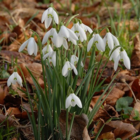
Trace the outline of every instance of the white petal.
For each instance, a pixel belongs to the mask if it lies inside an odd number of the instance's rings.
[[[64,25],[62,25],[58,34],[61,38],[62,37],[69,38],[69,33],[67,29]]]
[[[112,59],[115,60],[120,53],[120,47],[116,49],[115,49],[112,54],[110,58],[111,61]],[[111,50],[111,52],[112,52],[112,51]]]
[[[49,57],[51,56],[52,52],[50,52],[48,53],[43,56],[43,60],[44,60]]]
[[[56,30],[53,28],[51,28],[45,35],[42,41],[43,46],[46,42],[47,42],[49,37],[53,35],[53,32]]]
[[[56,23],[57,25],[59,22],[59,21],[57,13],[53,10],[53,13],[52,14],[54,18],[54,20]]]
[[[34,38],[30,38],[30,41],[29,39],[27,50],[28,50],[28,54],[31,55],[34,53],[35,46],[35,42]]]
[[[52,57],[51,62],[52,62],[55,68],[56,64],[56,52],[53,52],[53,55],[50,57]]]
[[[26,41],[20,46],[19,51],[20,52],[27,46],[29,39]]]
[[[127,69],[130,69],[130,60],[128,56],[127,55],[126,51],[125,50],[120,53],[121,57],[123,60],[124,64]]]
[[[87,26],[86,25],[87,31],[91,34],[93,32],[91,28]]]
[[[107,39],[108,45],[111,50],[114,48],[114,44],[112,35],[109,31],[107,34]]]
[[[70,61],[73,65],[77,64],[78,60],[78,57],[74,55],[71,56],[71,61]]]
[[[70,41],[75,45],[77,45],[77,41],[71,38],[69,38],[68,41]]]
[[[112,35],[115,47],[120,45],[118,39],[113,35]]]
[[[98,50],[103,51],[105,51],[105,45],[103,40],[98,33],[97,35],[96,33],[94,41],[97,41],[99,43],[96,43],[96,45],[98,49]]]
[[[92,46],[94,41],[94,37],[92,37],[88,43],[87,50],[87,52],[89,52]]]
[[[72,97],[75,101],[75,102],[79,108],[82,108],[82,104],[81,101],[78,96],[76,96],[73,92]]]
[[[48,15],[48,10],[45,10],[42,16],[41,23],[42,21],[42,24]]]
[[[71,67],[73,70],[76,76],[77,74],[78,76],[78,72],[75,66],[71,63],[70,62]]]
[[[83,30],[90,32],[88,33],[92,33],[93,32],[91,28],[86,25],[82,23],[82,24],[79,25],[83,26],[81,27],[85,29]]]
[[[52,18],[51,17],[47,17],[45,20],[45,26],[47,29],[50,25],[52,21]]]
[[[63,45],[66,50],[68,49],[68,45],[66,39],[64,37],[63,41]]]
[[[67,76],[68,72],[69,65],[69,61],[67,61],[63,67],[62,70],[62,74],[65,78]]]
[[[24,86],[22,84],[22,80],[18,73],[16,71],[17,75],[16,78],[17,76],[17,82],[18,82],[20,86]]]
[[[78,29],[80,36],[81,43],[82,42],[85,40],[87,40],[87,38],[84,30],[82,30],[84,29],[79,26]]]
[[[38,51],[38,47],[36,43],[37,42],[34,42],[35,46],[34,47],[34,55],[36,56]]]
[[[71,94],[66,98],[65,107],[68,108],[71,104],[72,97]]]
[[[53,35],[52,42],[53,40],[54,45],[58,48],[62,46],[63,42],[63,37],[60,37],[57,33],[56,31]]]
[[[14,79],[14,73],[8,78],[7,84],[8,88],[12,83],[12,82]]]
[[[74,32],[70,29],[67,28],[69,33],[69,38],[71,38],[75,40],[78,40],[78,38]]]

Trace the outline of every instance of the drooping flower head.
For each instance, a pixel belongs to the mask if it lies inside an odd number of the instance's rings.
[[[30,38],[26,41],[20,46],[19,51],[20,53],[27,45],[28,54],[31,55],[34,53],[35,57],[37,55],[38,49],[37,45],[33,37]]]
[[[82,108],[82,104],[81,101],[78,96],[77,96],[73,93],[71,93],[67,98],[65,103],[65,107],[68,108],[70,106],[74,107],[76,105],[80,108]]]
[[[71,57],[71,61],[70,62],[74,65],[76,65],[78,62],[79,58],[77,56],[73,55]],[[81,62],[81,66],[84,67],[82,60]]]
[[[60,32],[59,30],[58,34],[55,28],[50,29],[45,35],[43,39],[42,44],[45,44],[49,38],[50,36],[53,43],[55,46],[55,47],[60,48],[63,44],[63,46],[67,51],[68,47],[68,44],[66,39],[70,40],[71,41],[75,44],[78,39],[78,38],[74,32],[63,25],[60,27]]]
[[[22,84],[22,80],[18,73],[17,72],[13,72],[13,73],[8,79],[7,84],[8,88],[11,84],[15,84],[17,82],[20,86],[24,86]]]
[[[66,76],[67,78],[69,71],[73,70],[76,76],[78,73],[76,68],[71,62],[67,61],[66,62],[62,69],[62,74],[65,78]]]
[[[75,23],[71,29],[72,30],[73,30],[76,35],[78,36],[76,37],[80,37],[79,38],[82,43],[83,41],[88,39],[87,38],[85,31],[79,24],[79,22],[78,22],[76,23]]]
[[[120,51],[119,55],[115,58],[117,59],[114,59],[114,63],[115,61],[114,66],[114,70],[116,71],[120,60],[122,59],[124,64],[127,69],[130,69],[131,65],[130,67],[131,63],[130,65],[130,60],[125,50],[121,50],[123,51]]]
[[[109,32],[107,33],[106,34],[103,40],[104,40],[105,44],[107,43],[109,47],[111,50],[115,47],[119,45],[119,42],[117,38]]]
[[[43,23],[45,20],[45,26],[47,29],[50,25],[52,21],[53,18],[56,24],[60,23],[59,22],[58,16],[54,9],[51,7],[50,7],[45,11],[44,12],[42,16],[41,22]]]
[[[89,52],[91,48],[94,43],[96,44],[98,50],[103,51],[105,51],[105,44],[103,40],[99,34],[93,34],[93,36],[88,43],[87,50],[87,52]]]
[[[48,45],[44,47],[42,51],[43,53],[43,59],[44,61],[47,57],[49,60],[49,62],[53,63],[54,67],[56,66],[56,52],[54,51],[53,50],[51,46],[49,45]]]

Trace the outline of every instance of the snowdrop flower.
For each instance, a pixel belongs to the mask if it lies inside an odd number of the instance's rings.
[[[67,98],[65,103],[65,107],[68,108],[70,106],[74,107],[77,103],[77,105],[80,109],[81,107],[82,109],[82,105],[81,101],[78,96],[77,96],[73,93],[71,93]]]
[[[58,34],[55,28],[50,29],[45,35],[43,39],[42,44],[45,44],[50,36],[51,38],[51,39],[54,45],[58,48],[62,46],[62,44],[67,51],[68,47],[68,44],[66,40],[67,39],[75,43],[77,43],[75,42],[79,39],[78,38],[74,32],[63,25],[62,25]]]
[[[91,28],[86,25],[82,23],[80,25],[84,30],[90,32],[88,33],[92,33],[93,32]]]
[[[73,70],[76,76],[78,73],[76,68],[71,62],[67,61],[66,62],[62,69],[62,75],[65,77],[67,77],[70,70]]]
[[[114,70],[116,71],[118,66],[119,60],[122,59],[124,64],[127,69],[130,69],[130,60],[125,50],[124,50],[120,52],[120,56],[119,54],[116,59],[113,61],[115,61],[114,66]]]
[[[93,36],[88,43],[87,50],[87,52],[89,52],[93,44],[96,43],[97,49],[101,51],[105,51],[105,44],[103,40],[100,36],[99,34],[94,34]]]
[[[19,85],[22,86],[24,86],[22,84],[22,80],[18,73],[17,72],[13,72],[13,73],[8,79],[7,84],[8,88],[11,84],[15,84],[17,81]]]
[[[107,43],[109,47],[111,50],[115,47],[119,45],[119,42],[117,38],[109,32],[107,33],[106,34],[104,38],[105,45]]]
[[[73,55],[71,57],[71,62],[74,66],[75,65],[78,63],[79,58],[77,56]],[[81,62],[81,66],[84,67],[82,60]]]
[[[56,64],[56,52],[54,51],[53,50],[50,45],[47,46],[45,46],[42,51],[43,53],[43,60],[46,60],[44,59],[49,58],[49,62],[52,62],[55,68]]]
[[[50,36],[52,40],[53,35],[56,31],[56,29],[55,28],[51,28],[45,35],[42,41],[43,46],[48,40]]]
[[[117,48],[115,50],[110,50],[109,55],[111,54],[110,59],[109,60],[112,60],[113,59],[115,61],[119,54],[120,55],[120,47]],[[113,52],[112,52],[113,51]],[[111,53],[112,53],[112,54]]]
[[[47,29],[50,25],[52,21],[53,18],[56,24],[60,23],[59,22],[58,16],[54,9],[51,7],[50,7],[45,11],[44,12],[42,16],[41,22],[43,23],[45,20],[45,26]]]
[[[53,51],[52,47],[50,45],[46,45],[43,49],[42,52],[44,56],[46,54]]]
[[[27,45],[28,54],[31,55],[34,53],[35,57],[37,54],[38,48],[36,43],[33,37],[32,37],[26,41],[20,46],[19,51],[20,53]]]
[[[86,34],[84,30],[79,24],[79,22],[75,23],[77,24],[74,24],[72,28],[70,29],[74,31],[77,36],[78,37],[79,37],[81,42],[84,42],[82,41],[87,40],[87,38]]]
[[[45,35],[42,41],[43,46],[48,40],[50,36],[53,43],[57,48],[61,47],[61,45],[62,45],[64,41],[62,37],[59,36],[55,28],[51,28]]]

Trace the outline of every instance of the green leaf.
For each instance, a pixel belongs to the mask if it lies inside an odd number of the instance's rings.
[[[118,99],[116,103],[116,107],[115,105],[117,111],[125,110],[124,111],[124,113],[127,114],[132,110],[132,108],[128,106],[132,103],[133,99],[134,98],[128,97],[123,97],[119,99]]]
[[[7,78],[11,75],[5,70],[2,70],[1,73],[1,78]]]

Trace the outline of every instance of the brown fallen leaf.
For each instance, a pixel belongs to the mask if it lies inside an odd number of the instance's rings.
[[[135,72],[131,70],[132,71],[128,70],[124,70],[120,71],[116,77],[115,81],[116,80],[118,82],[122,82],[122,80],[125,80],[127,82],[131,82],[135,80],[136,76],[135,77]]]
[[[90,140],[86,126],[87,126],[88,120],[87,116],[84,114],[80,115],[82,116],[76,115],[75,116],[72,128],[70,137],[75,139],[78,140]],[[60,126],[64,139],[66,136],[66,112],[65,110],[61,110],[61,113],[59,117]],[[68,115],[68,128],[67,128],[69,132],[71,121],[71,119],[73,115],[70,112]]]
[[[0,86],[0,104],[3,104],[4,103],[4,99],[7,94],[7,87],[4,87]]]
[[[13,58],[17,58],[17,62],[20,63],[28,62],[26,63],[28,63],[32,61],[32,58],[22,53],[14,52],[15,51],[2,50],[1,52],[0,50],[0,55],[1,55],[3,59],[5,59],[10,63],[11,63],[11,59]]]
[[[20,108],[11,107],[7,110],[6,111],[6,115],[8,115],[12,116],[16,114],[20,114],[22,112],[18,109]]]
[[[19,90],[21,88],[20,85],[19,85],[17,83],[16,84],[12,84],[12,87],[11,87],[14,91],[17,92],[17,93],[20,97],[24,99],[27,100],[27,98],[26,98],[26,94],[24,93],[21,90]],[[26,89],[22,88],[22,90],[26,91]],[[19,89],[18,88],[19,88]]]
[[[102,119],[102,120],[106,121],[113,117],[119,117],[119,116],[117,112],[113,107],[109,105],[105,105],[104,107],[99,109],[97,113],[95,115],[93,119],[95,121]]]
[[[134,80],[131,86],[131,88],[134,93],[136,97],[136,98],[140,100],[140,79],[138,78]],[[132,94],[130,90],[129,95],[130,96],[132,97]]]
[[[23,63],[19,65],[25,77],[25,78],[29,78],[30,77],[30,73],[28,72],[27,68],[31,71],[35,78],[37,79],[41,76],[42,72],[42,65],[39,63]],[[18,73],[22,76],[20,71],[18,68]]]
[[[115,140],[115,138],[114,133],[110,132],[105,132],[107,133],[104,133],[100,136],[99,136],[98,140],[105,140],[103,139],[111,140]]]
[[[10,94],[6,96],[4,100],[4,106],[5,104],[6,108],[13,107],[19,107],[21,104],[21,98],[17,96],[13,96]]]
[[[4,122],[3,123],[6,127],[8,123],[8,126],[12,126],[16,125],[16,120],[14,119],[10,116],[8,116],[8,117],[2,114],[0,114],[0,123]]]
[[[121,98],[125,93],[125,92],[115,87],[114,87],[111,92],[106,99],[105,102],[107,104],[114,106],[119,98]]]
[[[132,53],[131,60],[131,66],[134,67],[140,67],[140,34],[137,34],[134,39],[134,49]]]
[[[137,133],[137,131],[132,124],[121,122],[123,121],[111,121],[107,123],[106,123],[102,131],[102,133],[105,132],[109,131],[108,132],[112,131],[115,136],[115,138],[121,138],[122,140],[126,140],[127,139],[136,133]],[[112,130],[108,129],[108,127],[112,128]]]

